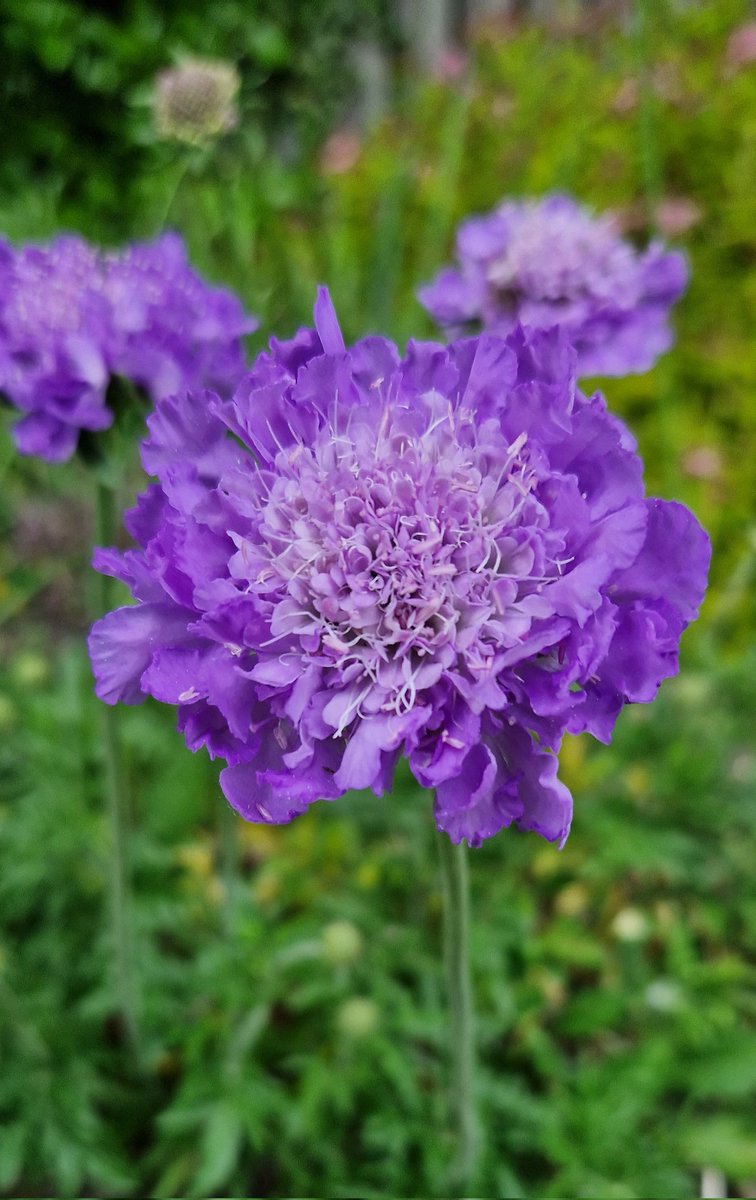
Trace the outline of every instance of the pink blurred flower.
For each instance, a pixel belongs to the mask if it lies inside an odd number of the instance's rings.
[[[658,204],[655,211],[656,224],[659,231],[666,237],[675,237],[685,233],[699,223],[704,215],[700,206],[689,197],[667,197]]]
[[[657,231],[665,237],[674,238],[686,233],[703,219],[704,213],[700,205],[690,198],[669,196],[662,199],[655,208],[653,225]],[[639,201],[613,210],[612,214],[618,231],[623,234],[634,234],[648,232],[650,226],[646,205]]]
[[[612,105],[613,110],[617,113],[624,114],[633,110],[637,106],[639,91],[638,82],[636,78],[632,77],[628,77],[621,81],[614,98]]]
[[[358,134],[353,129],[343,128],[333,132],[327,139],[321,152],[320,161],[320,168],[323,173],[336,175],[347,173],[355,166],[359,158],[361,147],[361,142]]]
[[[726,65],[732,73],[756,61],[756,22],[749,22],[735,29],[728,40],[725,56]]]
[[[690,477],[705,480],[715,480],[721,476],[723,466],[722,457],[718,449],[712,446],[703,445],[692,448],[683,455],[682,464],[683,471]]]
[[[469,61],[468,55],[459,47],[454,45],[448,45],[442,51],[436,64],[435,75],[443,82],[455,82],[462,78],[468,69]]]
[[[686,94],[681,82],[678,69],[672,64],[665,63],[656,65],[652,72],[650,82],[653,93],[668,104],[681,106],[685,104]],[[621,81],[612,102],[612,108],[615,113],[622,115],[633,111],[637,108],[640,97],[640,80],[635,76],[629,76]]]

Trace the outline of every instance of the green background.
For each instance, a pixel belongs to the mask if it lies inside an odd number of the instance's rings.
[[[471,856],[483,1150],[479,1195],[682,1197],[698,1194],[702,1168],[723,1171],[732,1195],[752,1195],[756,1178],[754,988],[756,778],[753,586],[756,569],[756,66],[728,62],[728,37],[751,13],[744,0],[650,7],[645,39],[627,7],[556,8],[551,22],[488,23],[471,36],[466,70],[420,78],[382,5],[276,3],[198,5],[123,4],[119,12],[57,0],[8,0],[3,28],[5,139],[0,165],[0,230],[20,241],[70,227],[109,244],[155,233],[164,222],[183,231],[199,269],[236,289],[263,322],[251,348],[308,320],[317,282],[329,282],[348,337],[380,329],[401,340],[432,331],[413,293],[449,256],[455,222],[508,196],[566,189],[597,208],[616,208],[641,242],[670,219],[669,199],[692,201],[694,221],[672,239],[690,255],[692,282],[675,315],[677,346],[646,376],[604,382],[606,395],[640,440],[649,492],[689,503],[713,536],[712,585],[699,622],[684,636],[681,677],[665,684],[656,704],[624,712],[611,748],[568,738],[561,773],[575,794],[574,831],[561,854],[535,836],[505,831]],[[100,719],[82,642],[91,604],[92,484],[78,464],[53,469],[13,454],[6,416],[0,448],[0,1188],[6,1195],[441,1195],[453,1147],[446,1104],[447,1036],[440,964],[440,892],[430,801],[402,771],[392,797],[351,796],[279,828],[245,826],[228,813],[217,788],[217,767],[184,750],[169,711],[152,704],[120,714],[127,753],[142,1059],[135,1060],[120,1019],[109,911],[110,831],[103,794]],[[149,90],[153,73],[187,51],[232,58],[242,75],[240,128],[205,152],[157,142],[150,128]],[[358,83],[348,52],[358,34],[382,46],[395,99],[370,131],[342,130]],[[142,485],[134,440],[126,446],[125,504]]]

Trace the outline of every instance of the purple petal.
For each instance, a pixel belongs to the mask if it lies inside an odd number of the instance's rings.
[[[317,291],[317,297],[314,308],[314,322],[325,354],[342,354],[345,350],[345,344],[336,313],[328,289],[321,285]]]
[[[66,461],[74,454],[79,440],[79,431],[75,426],[67,424],[45,413],[32,413],[17,423],[13,428],[13,437],[18,450],[23,454],[38,456],[46,461],[55,463]]]
[[[522,806],[517,797],[516,779],[502,780],[494,754],[487,746],[480,744],[468,751],[458,775],[441,783],[437,788],[434,812],[437,827],[448,834],[455,844],[465,839],[472,846],[478,846],[481,842],[515,821],[522,811]]]
[[[664,599],[676,607],[686,624],[695,619],[705,591],[711,554],[710,540],[692,513],[678,502],[651,499],[646,501],[648,516],[646,537],[637,559],[613,581],[612,598],[627,601],[643,598]]]
[[[187,638],[187,621],[192,614],[165,604],[140,604],[135,606],[121,608],[109,613],[95,623],[89,635],[88,646],[96,682],[95,690],[98,697],[110,705],[116,703],[137,704],[145,697],[140,681],[156,650],[163,646],[180,643]]]

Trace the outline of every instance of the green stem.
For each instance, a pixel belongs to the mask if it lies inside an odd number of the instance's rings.
[[[221,875],[224,893],[223,906],[223,917],[226,933],[232,936],[237,892],[239,851],[237,832],[237,814],[222,796],[213,794],[217,816]],[[217,792],[217,776],[214,776],[215,789]]]
[[[193,163],[193,156],[185,151],[181,156],[175,176],[170,186],[162,208],[160,219],[156,224],[157,233],[162,233],[165,229],[182,184]]]
[[[138,997],[134,959],[129,843],[129,808],[124,759],[118,731],[118,714],[112,706],[103,704],[100,708],[102,728],[102,743],[105,772],[105,783],[111,826],[111,905],[116,973],[121,1017],[129,1040],[138,1062],[142,1057],[138,1015]],[[115,491],[99,481],[96,485],[97,545],[112,546],[115,526]],[[97,575],[99,594],[97,600],[98,615],[108,612],[114,606],[113,581],[109,576]]]
[[[450,1179],[451,1187],[468,1196],[475,1180],[479,1144],[479,1135],[475,1095],[475,1037],[473,999],[469,959],[469,895],[466,844],[454,845],[446,834],[439,832],[439,843],[444,911],[444,952],[450,1019],[452,1106],[457,1139],[457,1152]]]
[[[636,66],[639,83],[638,133],[647,226],[652,235],[657,233],[657,212],[665,187],[664,177],[665,173],[654,89],[650,21],[653,8],[650,0],[634,0],[634,34]],[[663,446],[663,485],[665,492],[674,494],[678,475],[677,466],[679,442],[680,393],[676,360],[673,354],[659,369],[658,415],[660,440]]]
[[[635,51],[639,86],[638,128],[647,220],[652,230],[656,223],[656,209],[663,193],[663,165],[659,147],[649,41],[648,21],[649,15],[649,0],[634,0]]]

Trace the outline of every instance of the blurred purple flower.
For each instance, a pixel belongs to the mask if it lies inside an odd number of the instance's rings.
[[[279,823],[349,789],[389,790],[395,763],[404,754],[421,785],[436,789],[436,822],[454,840],[476,844],[512,823],[561,843],[569,831],[572,798],[557,778],[557,751],[564,731],[589,731],[606,742],[623,704],[652,700],[662,679],[676,672],[679,634],[695,616],[706,584],[709,541],[690,511],[676,503],[644,498],[641,463],[629,434],[597,394],[587,399],[575,386],[575,355],[562,331],[514,331],[505,338],[489,334],[444,345],[411,342],[402,360],[392,342],[369,336],[347,351],[328,294],[321,289],[310,329],[260,355],[229,403],[209,393],[188,393],[162,401],[150,421],[142,463],[157,479],[126,518],[138,550],[97,550],[95,567],[126,582],[137,602],[96,622],[89,643],[99,697],[107,703],[137,703],[146,695],[176,706],[188,746],[228,760],[221,784],[230,803],[248,820]]]
[[[113,415],[105,401],[110,376],[125,375],[154,401],[183,388],[211,387],[230,395],[245,367],[241,336],[255,328],[233,293],[209,286],[189,267],[181,238],[167,233],[151,243],[135,244],[118,253],[102,253],[74,235],[59,237],[46,246],[26,246],[16,249],[0,241],[0,391],[25,415],[13,430],[18,449],[53,462],[66,460],[74,453],[82,430],[101,431],[112,423]]]
[[[620,237],[610,216],[596,217],[566,196],[553,195],[538,201],[506,202],[489,215],[469,219],[460,226],[457,237],[458,268],[444,269],[431,284],[419,290],[420,300],[438,324],[458,333],[470,325],[505,334],[519,323],[538,330],[561,324],[578,352],[578,375],[621,375],[647,370],[673,342],[667,314],[686,286],[687,270],[683,254],[667,251],[657,241],[641,254]]]

